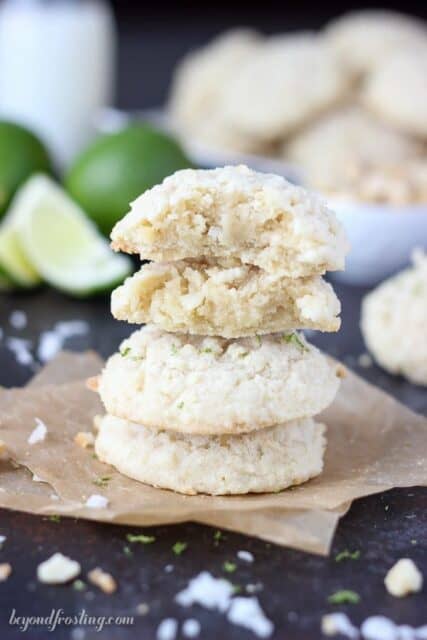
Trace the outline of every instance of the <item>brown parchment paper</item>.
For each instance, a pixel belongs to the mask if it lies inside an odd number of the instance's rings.
[[[192,520],[253,535],[281,544],[321,554],[328,552],[338,520],[347,510],[353,499],[391,488],[427,484],[427,419],[415,414],[382,392],[348,371],[336,400],[321,418],[328,424],[328,445],[324,473],[318,478],[299,487],[276,494],[234,497],[185,496],[147,486],[127,478],[93,458],[91,450],[84,450],[74,444],[73,437],[79,430],[90,430],[93,416],[102,411],[98,397],[86,389],[84,381],[77,379],[81,370],[92,373],[101,364],[89,353],[86,370],[83,356],[78,356],[79,360],[69,354],[61,356],[37,376],[35,387],[3,391],[0,397],[0,438],[6,442],[14,461],[42,478],[47,484],[34,495],[27,485],[32,482],[20,469],[19,488],[15,490],[12,476],[5,491],[0,491],[0,506],[38,513],[58,513],[96,520],[135,525],[148,525]],[[47,425],[48,433],[45,442],[30,446],[27,440],[35,425],[35,416]],[[95,493],[104,495],[109,501],[108,508],[95,510],[85,507],[86,498]],[[62,384],[50,384],[64,365],[72,381]],[[104,488],[93,483],[97,478],[107,475],[112,478]],[[3,487],[3,478],[0,472],[0,486]],[[25,499],[14,499],[25,494]]]

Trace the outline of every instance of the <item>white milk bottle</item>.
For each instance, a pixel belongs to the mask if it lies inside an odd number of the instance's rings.
[[[115,45],[115,28],[113,15],[108,4],[101,0],[3,0],[0,5],[0,118],[24,124],[41,136],[49,147],[60,169],[67,166],[74,156],[90,139],[94,132],[94,123],[99,110],[111,105],[113,97]]]

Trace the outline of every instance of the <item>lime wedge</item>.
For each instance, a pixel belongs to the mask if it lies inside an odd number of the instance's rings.
[[[82,210],[49,177],[42,175],[35,175],[23,186],[13,206],[13,225],[17,233],[18,243],[32,267],[45,281],[59,289],[76,296],[84,296],[109,290],[122,281],[131,272],[132,264],[128,258],[112,252],[107,242],[98,232],[94,224],[87,218]]]
[[[0,276],[7,281],[9,280],[12,288],[14,285],[19,287],[30,288],[38,285],[42,280],[26,257],[19,243],[19,237],[15,226],[13,223],[13,218],[8,218],[0,227]]]
[[[4,271],[0,268],[0,292],[6,292],[11,290],[14,288],[14,284],[8,277]]]

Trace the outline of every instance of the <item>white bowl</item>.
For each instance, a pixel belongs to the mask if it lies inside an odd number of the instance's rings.
[[[412,250],[417,247],[427,248],[427,204],[399,206],[395,206],[344,201],[337,198],[327,198],[329,207],[335,211],[345,229],[351,245],[350,252],[347,257],[345,271],[331,274],[334,280],[349,284],[370,286],[376,284],[399,270],[409,263]]]

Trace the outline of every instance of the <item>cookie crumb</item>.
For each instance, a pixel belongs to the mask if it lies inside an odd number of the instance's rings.
[[[401,558],[388,572],[384,581],[387,591],[392,595],[396,597],[403,597],[409,594],[418,592],[422,589],[423,581],[423,576],[413,561],[407,558]]]
[[[88,448],[89,447],[93,447],[95,440],[94,435],[90,432],[78,432],[75,437],[74,440],[75,443],[84,449]]]
[[[1,440],[0,441],[0,461],[4,461],[8,460],[9,456],[7,447],[5,442]]]
[[[40,582],[47,584],[64,584],[75,578],[80,574],[81,568],[79,563],[69,558],[58,552],[53,555],[48,559],[37,566],[37,577]]]
[[[0,582],[4,582],[8,579],[12,572],[12,567],[10,563],[1,563],[0,566]]]
[[[88,580],[102,591],[105,593],[110,594],[114,593],[117,589],[117,584],[115,580],[112,575],[102,570],[102,569],[98,567],[88,572]]]

